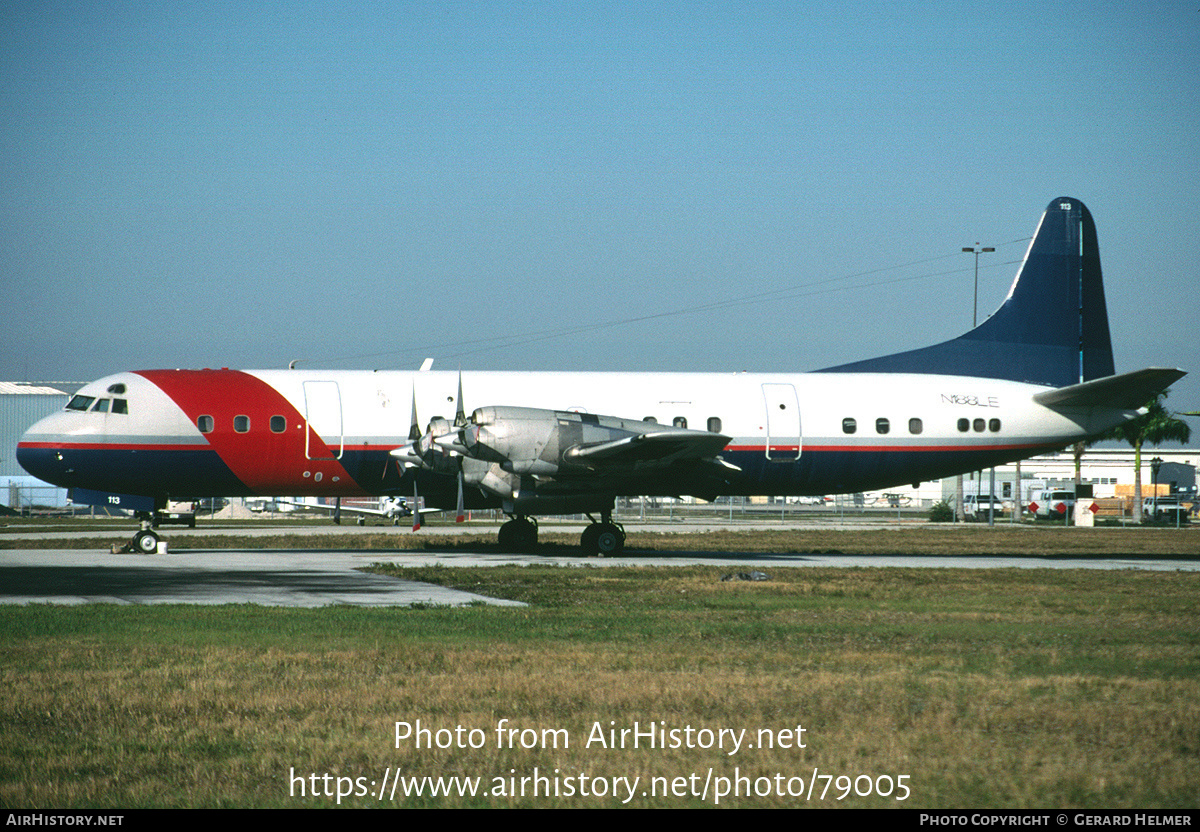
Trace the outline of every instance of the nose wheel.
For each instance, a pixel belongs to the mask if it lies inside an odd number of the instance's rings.
[[[160,539],[153,531],[147,529],[138,532],[132,537],[131,546],[134,551],[144,554],[153,554],[157,552]]]

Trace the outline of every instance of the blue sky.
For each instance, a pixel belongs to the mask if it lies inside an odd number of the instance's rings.
[[[971,324],[971,258],[960,250],[977,242],[999,250],[980,259],[980,317],[1001,302],[1042,209],[1058,195],[1083,199],[1097,219],[1118,370],[1165,364],[1199,372],[1200,291],[1194,252],[1200,238],[1200,11],[1195,3],[1015,2],[996,10],[955,3],[852,3],[553,3],[225,4],[9,2],[0,13],[0,181],[5,215],[0,244],[5,291],[0,379],[83,380],[127,368],[191,366],[279,367],[294,359],[329,368],[417,367],[425,356],[469,369],[805,370],[920,346],[957,335]],[[1200,381],[1189,375],[1172,391],[1171,407],[1200,411]]]

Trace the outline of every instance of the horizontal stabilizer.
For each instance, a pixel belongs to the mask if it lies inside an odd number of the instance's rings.
[[[1145,405],[1174,382],[1186,375],[1185,371],[1169,368],[1148,368],[1140,370],[1106,377],[1040,393],[1033,395],[1034,402],[1055,409],[1101,406],[1122,409],[1135,410]]]

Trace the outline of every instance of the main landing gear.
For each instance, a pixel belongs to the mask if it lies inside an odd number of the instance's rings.
[[[498,537],[500,548],[507,553],[530,553],[536,548],[538,536],[538,526],[535,518],[527,516],[517,516],[502,525],[499,530]]]
[[[626,538],[623,527],[619,524],[612,522],[611,512],[604,512],[601,516],[601,521],[597,522],[590,514],[586,515],[593,522],[583,532],[581,536],[581,547],[585,555],[590,556],[597,555],[602,557],[609,556],[616,556],[622,553]]]
[[[622,526],[612,521],[610,512],[603,512],[598,523],[592,515],[587,515],[591,523],[582,533],[580,541],[583,553],[587,556],[616,556],[622,553],[627,538]],[[498,538],[501,550],[507,553],[530,553],[536,548],[538,540],[538,527],[536,519],[530,516],[517,516],[500,526]]]

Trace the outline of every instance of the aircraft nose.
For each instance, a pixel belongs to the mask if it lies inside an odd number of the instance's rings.
[[[16,458],[19,465],[32,476],[49,483],[68,488],[66,479],[71,472],[62,449],[47,432],[46,423],[52,420],[48,418],[36,423],[23,434],[16,449]]]

